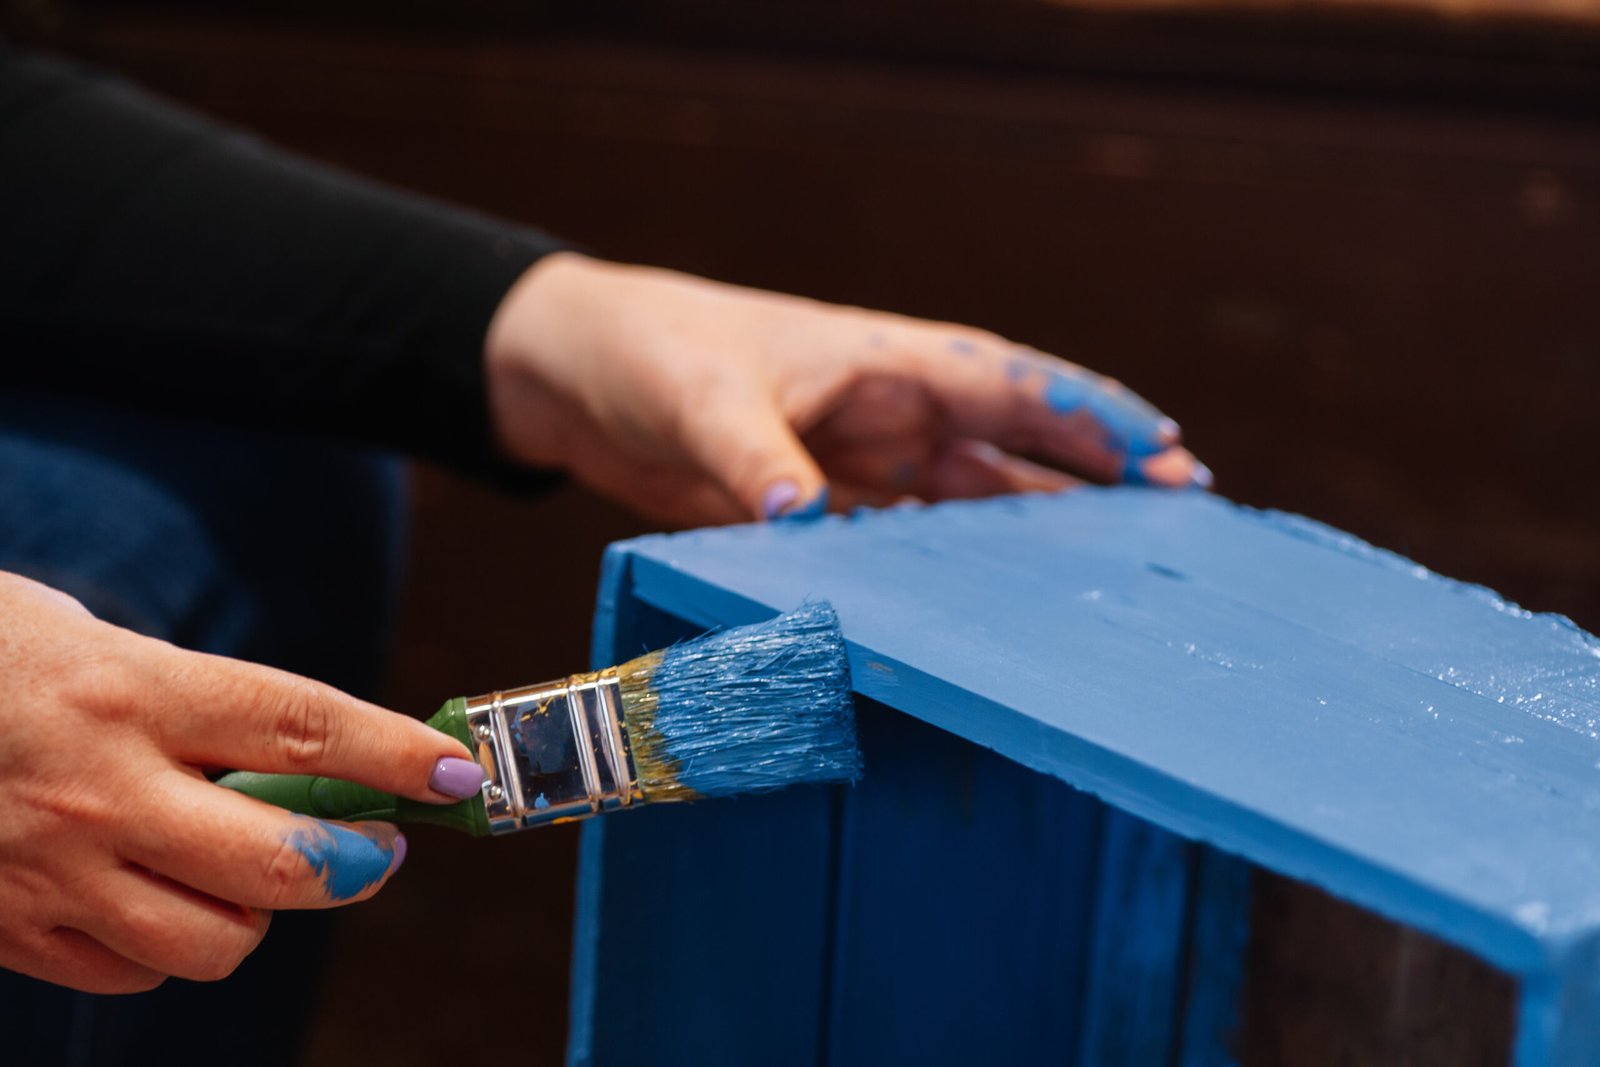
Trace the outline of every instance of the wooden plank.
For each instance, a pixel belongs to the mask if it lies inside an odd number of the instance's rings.
[[[586,837],[581,863],[588,885],[601,873],[597,907],[583,916],[579,935],[594,938],[587,987],[594,992],[584,1020],[574,1019],[568,1054],[571,1065],[618,1065],[642,1062],[814,1067],[820,1060],[832,883],[832,817],[827,791],[804,790],[688,808],[665,806],[610,818],[600,834]]]
[[[647,1062],[815,1067],[822,1055],[834,882],[834,807],[829,790],[797,789],[774,795],[687,806],[666,805],[597,820],[585,827],[580,853],[578,901],[574,927],[573,994],[567,1061],[573,1067]],[[626,556],[612,553],[605,563],[594,645],[596,663],[608,663],[697,634],[702,628],[630,599],[624,587],[630,568]]]
[[[1181,1044],[1178,1059],[1179,1067],[1234,1067],[1240,1061],[1239,1043],[1246,951],[1250,933],[1251,869],[1245,861],[1211,848],[1201,848],[1195,866],[1188,951],[1188,968]]]
[[[1192,846],[1172,834],[1113,809],[1106,813],[1094,920],[1085,1021],[1079,1063],[1096,1067],[1135,1067],[1172,1062],[1179,1036]]]
[[[881,707],[863,707],[860,722],[867,775],[845,796],[828,1063],[1020,1063],[1047,1052],[1054,1062],[1070,1062],[1080,1029],[1102,806],[1090,797],[967,742]]]
[[[1518,981],[1456,947],[1421,931],[1399,926],[1317,889],[1257,870],[1251,882],[1251,936],[1237,1052],[1246,1064],[1293,1064],[1297,1067],[1344,1067],[1351,1064],[1405,1064],[1409,1067],[1505,1067],[1511,1061]]]
[[[1114,490],[884,512],[800,527],[753,527],[635,541],[635,595],[652,603],[683,604],[734,623],[820,596],[835,601],[856,655],[861,692],[1084,789],[1186,837],[1199,838],[1443,937],[1516,974],[1544,970],[1563,940],[1600,916],[1600,657],[1595,640],[1561,620],[1531,615],[1312,523],[1238,509],[1211,497]]]
[[[1590,936],[1568,950],[1562,968],[1555,973],[1536,976],[1524,982],[1520,991],[1518,1028],[1513,1061],[1517,1067],[1589,1067],[1600,1062],[1600,993],[1600,938]]]

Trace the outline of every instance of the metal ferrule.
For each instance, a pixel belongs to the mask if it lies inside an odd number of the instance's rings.
[[[482,792],[492,834],[499,834],[549,823],[583,818],[643,801],[624,726],[619,682],[614,669],[467,699],[465,714],[478,759],[489,775]]]

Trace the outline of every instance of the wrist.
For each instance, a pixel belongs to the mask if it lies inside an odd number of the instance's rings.
[[[519,277],[501,300],[486,331],[483,358],[488,407],[495,439],[509,458],[534,466],[557,469],[567,467],[559,428],[576,399],[562,371],[572,360],[576,328],[584,314],[584,292],[604,264],[580,253],[561,251],[544,256]]]

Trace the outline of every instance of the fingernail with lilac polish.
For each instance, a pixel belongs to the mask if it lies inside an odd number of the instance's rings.
[[[781,480],[768,487],[762,498],[762,514],[768,521],[781,515],[798,499],[799,489],[797,484],[790,480]]]
[[[1182,434],[1179,425],[1169,417],[1163,417],[1155,429],[1155,437],[1161,444],[1169,446],[1176,443]]]
[[[399,868],[405,860],[407,852],[407,840],[403,832],[397,833],[393,847],[393,858],[389,869],[391,873]]]
[[[779,515],[778,520],[784,522],[809,522],[823,517],[826,513],[829,497],[825,486],[815,497],[801,505]]]
[[[1202,462],[1196,460],[1191,476],[1191,483],[1194,487],[1205,490],[1210,489],[1214,483],[1214,475],[1210,468]]]
[[[472,797],[478,793],[486,778],[482,767],[473,760],[447,757],[437,761],[429,780],[429,786],[436,792],[461,799]]]

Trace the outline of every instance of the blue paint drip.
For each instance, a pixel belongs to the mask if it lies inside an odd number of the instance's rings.
[[[304,857],[314,873],[323,880],[330,899],[340,901],[351,899],[382,879],[393,863],[395,848],[383,844],[366,831],[326,821],[304,818],[286,840]]]
[[[650,680],[659,702],[651,726],[677,770],[677,783],[706,798],[774,789],[801,782],[854,781],[861,773],[846,648],[832,606],[815,602],[769,622],[728,630],[667,649]]]
[[[1064,415],[1086,409],[1106,431],[1110,447],[1129,456],[1123,472],[1124,479],[1140,485],[1145,479],[1137,460],[1164,451],[1170,445],[1165,434],[1170,433],[1171,421],[1141,398],[1126,389],[1108,384],[1106,380],[1083,370],[1065,370],[1051,373],[1041,396],[1053,412]]]

